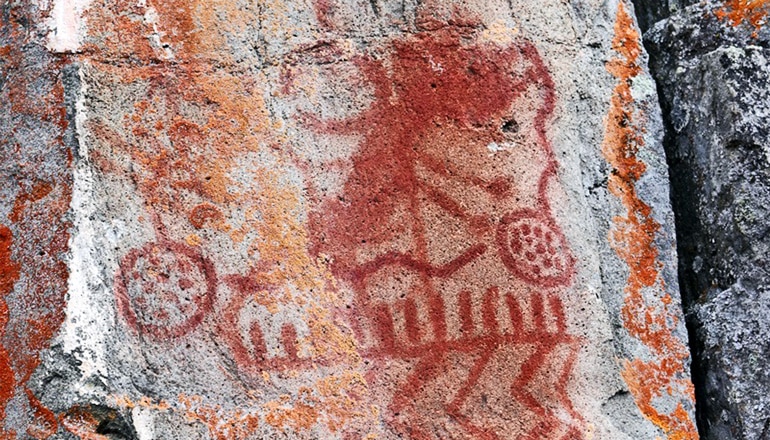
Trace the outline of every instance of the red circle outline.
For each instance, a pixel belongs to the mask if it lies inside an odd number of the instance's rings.
[[[181,337],[196,328],[213,308],[217,285],[217,278],[212,261],[206,258],[196,249],[181,243],[166,241],[160,242],[151,242],[140,248],[132,249],[121,261],[114,281],[117,309],[130,327],[141,334],[146,334],[157,340],[167,340]],[[127,275],[131,273],[139,257],[146,255],[158,247],[163,248],[176,256],[181,254],[189,258],[197,267],[205,277],[207,286],[205,295],[196,297],[195,303],[198,311],[181,323],[170,327],[166,327],[152,324],[140,324],[128,296],[127,283]]]

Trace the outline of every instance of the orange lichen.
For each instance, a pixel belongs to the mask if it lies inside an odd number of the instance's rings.
[[[69,224],[62,219],[69,207],[71,183],[66,174],[71,158],[60,137],[48,144],[47,160],[54,164],[38,162],[11,142],[3,146],[7,156],[2,160],[15,161],[21,171],[17,181],[19,190],[8,216],[10,224],[0,229],[0,348],[0,426],[4,423],[6,405],[12,396],[22,394],[32,409],[29,413],[29,435],[34,438],[51,423],[44,409],[26,389],[26,384],[40,361],[38,355],[44,349],[63,321],[63,313],[68,272],[63,260],[69,237],[67,230]],[[36,121],[49,121],[64,130],[66,123],[62,109],[63,93],[60,86],[54,87],[44,99],[32,94],[29,84],[41,75],[55,76],[56,64],[48,67],[55,72],[28,72],[23,64],[24,56],[19,47],[15,47],[9,60],[11,69],[23,72],[9,82],[9,94],[14,118],[32,118]],[[14,303],[5,302],[5,297],[15,288]],[[11,314],[12,308],[23,309],[24,313]],[[14,433],[5,432],[0,428],[0,434],[10,436]],[[52,170],[59,174],[50,175]]]
[[[146,396],[136,400],[126,396],[109,396],[108,401],[117,408],[132,410],[138,408],[163,413],[171,412],[185,417],[187,421],[201,424],[207,428],[213,439],[220,440],[244,440],[251,437],[260,425],[260,416],[252,410],[237,409],[233,410],[226,410],[219,405],[204,404],[204,397],[181,394],[176,401],[170,402],[164,400],[156,401]]]
[[[315,385],[326,421],[325,423],[331,432],[336,432],[341,429],[354,419],[361,421],[364,425],[371,424],[373,419],[378,415],[376,411],[362,410],[359,396],[365,395],[369,392],[366,381],[361,374],[353,372],[347,372],[340,375],[321,378]]]
[[[642,52],[638,33],[624,5],[619,3],[613,47],[622,57],[609,62],[607,68],[618,80],[611,101],[610,113],[606,122],[606,132],[602,150],[613,171],[609,178],[609,191],[619,198],[626,210],[625,217],[615,217],[611,241],[616,252],[629,268],[629,275],[625,289],[626,297],[622,312],[623,323],[628,332],[647,347],[652,357],[649,361],[638,359],[626,360],[622,374],[641,412],[673,440],[693,440],[699,438],[696,429],[681,401],[693,401],[693,387],[687,376],[688,348],[674,333],[679,314],[672,306],[671,297],[666,293],[660,273],[661,264],[658,259],[659,254],[654,242],[660,226],[652,216],[652,208],[640,199],[635,185],[646,171],[646,165],[636,156],[644,143],[641,129],[634,125],[634,102],[631,90],[632,80],[641,73],[640,57]],[[665,394],[681,399],[674,411],[667,413],[655,406],[655,400]],[[649,303],[645,296],[650,297],[652,291],[657,302]]]
[[[146,396],[142,396],[139,400],[134,400],[127,396],[123,396],[111,395],[108,399],[114,406],[125,409],[130,409],[139,408],[152,410],[160,412],[170,411],[172,409],[170,405],[164,401],[157,402]]]
[[[262,405],[266,412],[265,421],[278,429],[290,428],[295,431],[307,430],[320,423],[333,433],[355,425],[359,428],[369,426],[373,423],[376,412],[361,409],[360,396],[368,393],[366,382],[361,374],[353,372],[346,372],[339,375],[329,376],[319,379],[312,388],[308,387],[301,388],[297,398],[285,395],[275,401],[268,402]]]
[[[718,18],[724,20],[728,20],[732,25],[736,27],[744,23],[748,23],[754,27],[758,28],[765,24],[768,13],[770,13],[770,0],[727,0],[723,7],[719,8],[715,13]]]
[[[66,216],[71,196],[71,153],[63,140],[68,124],[64,102],[64,91],[61,79],[61,69],[68,57],[47,54],[44,49],[44,33],[29,31],[45,22],[47,12],[43,6],[35,7],[25,2],[6,6],[0,19],[5,45],[0,47],[0,62],[3,66],[4,83],[0,95],[5,119],[3,123],[4,135],[0,142],[0,160],[5,168],[6,188],[15,199],[6,200],[11,206],[7,214],[7,224],[0,226],[0,438],[32,437],[47,438],[58,423],[28,389],[27,382],[40,361],[39,355],[62,323],[68,273],[64,259],[69,238]],[[13,424],[23,432],[6,431],[6,417],[13,418]],[[7,413],[10,399],[14,400],[13,413]]]
[[[308,431],[321,424],[332,433],[356,429],[363,432],[373,425],[378,414],[376,408],[368,407],[362,411],[358,396],[368,393],[365,380],[361,374],[354,372],[345,372],[338,375],[332,375],[318,379],[311,387],[300,387],[297,396],[284,395],[275,400],[260,403],[256,396],[249,392],[247,403],[236,409],[227,409],[220,405],[208,403],[203,396],[181,394],[173,401],[155,401],[146,396],[136,400],[126,396],[110,396],[107,401],[114,407],[125,409],[141,408],[157,412],[170,412],[183,416],[189,421],[199,423],[207,428],[212,436],[219,440],[249,438],[263,422],[281,431],[290,430],[295,432]],[[82,417],[73,417],[70,413],[68,429],[86,429],[90,424]]]
[[[45,347],[64,319],[64,296],[68,274],[67,265],[61,258],[67,250],[68,234],[66,230],[67,224],[59,220],[69,208],[70,189],[65,182],[55,186],[46,182],[36,182],[30,191],[21,191],[17,197],[9,217],[20,231],[24,231],[15,242],[16,248],[22,250],[17,253],[16,260],[22,270],[36,270],[35,282],[24,286],[23,302],[29,306],[41,309],[31,311],[24,318],[23,330],[24,346],[19,345],[8,348],[15,363],[14,368],[20,383],[26,383],[39,362],[36,354]]]
[[[288,428],[297,431],[307,430],[319,424],[323,424],[330,432],[337,432],[355,425],[359,428],[371,425],[377,412],[363,409],[359,396],[368,394],[366,382],[361,374],[354,372],[345,372],[339,375],[328,376],[320,379],[312,387],[302,387],[296,399],[286,394],[277,400],[265,403],[261,406],[266,410],[265,419],[267,423],[280,430]]]
[[[38,353],[45,348],[63,320],[64,290],[68,273],[65,263],[60,259],[67,248],[68,234],[63,230],[67,225],[57,220],[68,208],[69,187],[63,185],[55,186],[46,182],[36,182],[30,191],[21,191],[14,202],[9,218],[20,232],[15,241],[11,229],[0,225],[0,342],[14,340],[14,345],[0,344],[0,421],[4,420],[6,404],[18,392],[23,392],[32,411],[27,433],[31,438],[48,438],[57,428],[57,418],[36,399],[26,384],[39,362]],[[22,272],[35,271],[34,284],[25,284],[20,287],[17,303],[26,308],[24,318],[12,321],[8,305],[4,298],[12,291]],[[0,427],[0,434],[12,435],[4,432]],[[15,247],[15,259],[11,254]]]
[[[303,388],[299,394],[299,401],[293,403],[291,396],[287,395],[282,396],[280,400],[269,402],[263,405],[266,412],[265,418],[267,423],[278,429],[290,428],[295,431],[303,431],[308,430],[316,424],[319,417],[318,410],[311,404],[305,402],[302,400],[312,400],[312,391],[307,388]]]
[[[217,406],[208,406],[202,405],[203,398],[197,396],[193,396],[179,395],[179,402],[184,406],[182,412],[188,420],[198,422],[207,427],[211,435],[217,440],[234,440],[247,439],[255,432],[259,425],[259,415],[255,413],[238,409],[233,411],[223,411],[221,407]]]
[[[310,305],[308,313],[308,325],[310,332],[310,347],[315,358],[337,363],[341,363],[345,365],[356,365],[360,363],[361,357],[354,338],[348,332],[344,332],[333,320],[328,310],[318,305]]]
[[[309,332],[296,340],[311,357],[307,365],[336,366],[317,374],[321,380],[356,374],[361,360],[353,335],[333,319],[333,311],[340,303],[331,274],[322,260],[310,255],[300,188],[286,177],[294,163],[281,150],[286,140],[276,133],[277,123],[270,120],[263,96],[263,76],[221,67],[237,65],[227,48],[229,36],[251,25],[249,12],[230,0],[199,1],[149,0],[141,5],[123,0],[95,3],[87,13],[92,37],[83,49],[99,74],[127,87],[140,86],[148,90],[122,119],[112,120],[94,115],[85,125],[95,139],[91,154],[95,165],[101,172],[118,176],[134,184],[145,205],[148,220],[162,239],[186,242],[206,253],[209,246],[226,240],[245,257],[240,261],[228,261],[223,266],[236,266],[241,274],[218,274],[220,282],[238,295],[245,294],[272,313],[280,313],[283,308],[301,307]],[[320,422],[336,429],[358,416],[355,407],[368,407],[368,390],[354,381],[343,382],[350,390],[341,389],[333,396],[321,396],[312,379],[308,380],[307,392],[278,403],[265,423],[279,429],[309,429]],[[240,434],[225,430],[232,423],[258,419],[248,411],[237,414],[185,397],[172,406],[183,408],[187,416],[208,426],[213,435],[236,439]],[[256,375],[260,369],[236,364],[239,374]],[[220,26],[225,16],[229,26]]]

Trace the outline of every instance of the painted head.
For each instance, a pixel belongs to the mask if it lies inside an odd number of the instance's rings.
[[[360,56],[355,65],[373,92],[370,106],[345,120],[327,121],[306,117],[313,132],[334,135],[355,135],[358,147],[340,169],[345,181],[339,188],[316,196],[317,207],[308,218],[315,254],[328,256],[334,274],[354,297],[352,310],[342,312],[373,366],[367,379],[382,394],[377,397],[388,425],[402,436],[412,438],[582,438],[576,431],[581,422],[565,392],[578,347],[568,331],[561,295],[570,284],[575,267],[567,242],[552,216],[548,200],[556,175],[556,164],[545,126],[554,109],[554,83],[533,44],[515,38],[501,43],[476,23],[452,19],[443,21],[421,20],[419,33],[393,40],[380,55]],[[564,374],[554,379],[551,365],[562,365]],[[536,398],[521,391],[536,388]]]
[[[360,71],[374,89],[374,101],[365,111],[345,121],[313,121],[314,130],[340,134],[350,133],[362,136],[359,148],[351,159],[352,167],[340,194],[326,199],[310,218],[310,228],[315,238],[315,251],[332,257],[334,270],[341,274],[408,236],[417,241],[414,219],[427,197],[482,235],[491,231],[511,212],[525,210],[536,212],[553,229],[546,192],[556,170],[552,149],[546,135],[546,124],[554,108],[554,84],[535,47],[525,40],[510,40],[503,44],[494,41],[474,23],[450,21],[446,23],[428,22],[418,34],[391,42],[383,61],[364,56],[357,61]],[[408,252],[404,245],[395,244],[394,250]]]

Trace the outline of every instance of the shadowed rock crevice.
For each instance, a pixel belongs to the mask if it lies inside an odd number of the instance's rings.
[[[645,32],[656,23],[671,16],[684,7],[697,3],[699,0],[633,0],[637,20],[642,32]]]

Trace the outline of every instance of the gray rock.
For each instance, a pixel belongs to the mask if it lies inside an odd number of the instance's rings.
[[[747,23],[736,26],[717,18],[713,12],[721,5],[709,3],[690,7],[655,25],[644,37],[651,54],[651,66],[659,87],[668,128],[666,145],[671,171],[674,207],[677,217],[681,283],[694,350],[694,370],[700,426],[705,439],[770,439],[770,379],[767,368],[770,357],[768,284],[770,280],[770,142],[770,65],[769,34],[767,26],[757,30]]]
[[[699,2],[701,0],[632,0],[635,7],[637,21],[641,29],[645,32],[656,23],[666,18],[680,10],[688,6]]]

